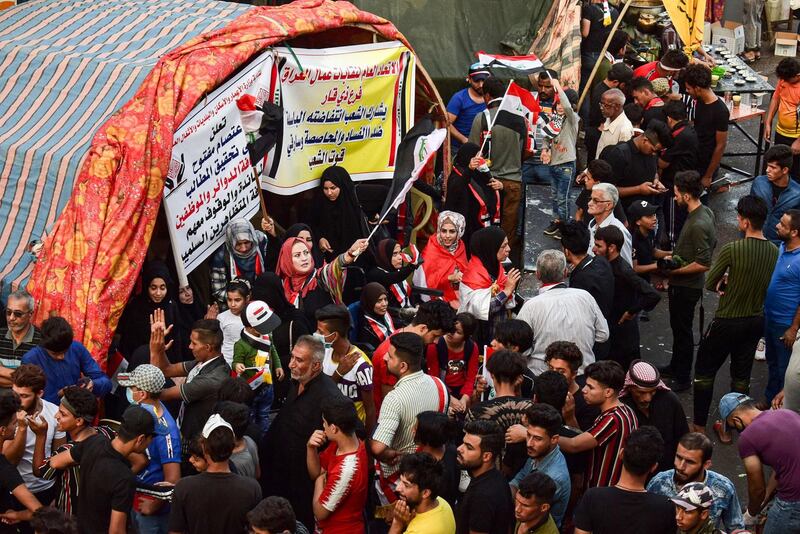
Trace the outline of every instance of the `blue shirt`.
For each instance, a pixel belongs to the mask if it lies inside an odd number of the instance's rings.
[[[36,364],[43,369],[46,377],[46,383],[43,398],[48,401],[57,405],[60,403],[58,392],[65,387],[77,384],[82,374],[93,381],[93,393],[98,397],[103,397],[111,391],[112,384],[110,380],[101,369],[85,347],[77,341],[73,341],[64,356],[63,360],[57,360],[50,356],[44,348],[40,346],[33,348],[22,357],[22,364]]]
[[[704,482],[711,490],[713,494],[713,503],[710,510],[709,517],[714,525],[729,532],[744,528],[744,521],[740,504],[735,487],[728,478],[713,471],[707,470]],[[677,494],[679,488],[674,481],[674,468],[657,474],[650,480],[646,489],[650,492],[672,498]]]
[[[556,492],[552,503],[550,512],[557,525],[561,526],[571,494],[571,481],[566,461],[558,445],[539,462],[530,457],[509,484],[517,489],[522,480],[533,471],[539,471],[549,476],[556,483]]]
[[[766,294],[764,311],[766,320],[782,325],[791,325],[800,303],[800,247],[792,251],[786,251],[786,244],[781,244],[779,249],[780,253]]]
[[[486,104],[482,101],[479,103],[475,103],[470,96],[468,92],[468,87],[455,93],[451,98],[447,105],[447,112],[457,116],[453,124],[460,133],[466,137],[469,137],[472,124],[475,116],[479,113],[486,109]],[[459,147],[461,143],[453,137],[451,137],[451,145],[455,148]]]
[[[778,246],[781,242],[777,235],[776,226],[780,219],[788,209],[800,209],[800,185],[790,178],[787,186],[777,199],[773,199],[773,192],[771,183],[765,174],[755,178],[752,184],[750,194],[760,197],[765,201],[768,208],[768,213],[763,228],[764,236]]]
[[[179,430],[175,420],[163,404],[159,402],[160,412],[159,423],[169,429],[168,435],[156,435],[146,450],[146,455],[149,461],[145,469],[138,475],[138,479],[144,483],[151,485],[164,481],[163,464],[170,463],[181,463],[181,439]],[[155,414],[153,406],[142,403],[140,406]]]

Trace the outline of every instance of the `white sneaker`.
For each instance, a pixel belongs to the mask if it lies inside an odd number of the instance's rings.
[[[755,361],[766,361],[765,352],[765,339],[761,338],[758,343],[754,357]]]

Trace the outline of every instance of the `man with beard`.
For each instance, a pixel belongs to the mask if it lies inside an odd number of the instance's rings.
[[[652,364],[643,360],[636,360],[631,363],[625,378],[625,385],[621,394],[621,400],[630,407],[635,413],[640,426],[649,425],[656,427],[663,438],[665,444],[662,456],[659,460],[658,470],[667,469],[673,460],[679,439],[689,431],[686,415],[678,397],[666,387],[660,378],[657,368]]]
[[[697,432],[686,433],[679,441],[674,459],[674,468],[657,473],[647,485],[647,491],[669,497],[676,495],[681,488],[690,483],[701,482],[713,490],[714,500],[709,511],[709,517],[714,525],[725,528],[725,530],[731,532],[744,528],[744,523],[736,488],[728,478],[710,469],[712,462],[713,444],[705,434]]]
[[[513,504],[508,484],[503,474],[494,467],[503,449],[504,437],[501,427],[494,421],[478,420],[467,423],[464,427],[463,443],[457,449],[458,462],[461,468],[468,472],[471,480],[468,488],[459,504],[457,515],[457,534],[487,533],[492,534],[508,534],[510,527],[510,523],[513,512]]]
[[[695,307],[702,296],[705,273],[710,269],[712,256],[716,243],[715,215],[711,209],[701,203],[700,198],[703,192],[700,176],[696,171],[685,171],[675,175],[674,191],[676,203],[679,207],[685,207],[688,213],[684,226],[671,256],[666,258],[670,260],[668,297],[670,325],[673,333],[672,356],[669,365],[659,369],[662,376],[673,379],[670,387],[677,392],[685,391],[691,387],[691,373],[694,356],[694,340],[693,327]]]
[[[610,358],[618,362],[625,368],[634,360],[639,359],[640,355],[639,312],[652,310],[658,303],[661,297],[651,285],[636,274],[631,265],[622,259],[620,254],[625,242],[624,234],[615,226],[608,226],[597,230],[593,250],[594,255],[606,257],[611,266],[614,278],[614,297],[609,321],[610,339]]]
[[[413,453],[403,457],[399,465],[399,477],[396,489],[398,498],[394,506],[392,524],[388,534],[455,534],[456,526],[451,506],[438,494],[443,474],[443,469],[440,463],[427,453]]]
[[[517,493],[526,477],[533,472],[543,473],[551,478],[556,484],[556,491],[550,502],[550,512],[557,526],[561,527],[571,494],[571,483],[567,463],[558,445],[561,422],[561,414],[551,405],[539,403],[528,409],[525,416],[527,433],[527,451],[529,458],[527,462],[510,483],[513,493]]]
[[[792,209],[785,212],[776,226],[778,236],[782,243],[779,249],[779,256],[767,291],[764,310],[765,322],[766,357],[768,366],[768,381],[765,393],[768,403],[782,390],[786,371],[791,355],[791,351],[797,337],[800,318],[800,210]]]
[[[470,66],[466,80],[469,86],[456,92],[451,98],[447,105],[447,111],[451,141],[451,149],[453,153],[463,144],[467,142],[471,127],[475,116],[486,109],[486,104],[483,98],[483,81],[490,76],[489,69],[480,63],[475,63]]]
[[[386,396],[383,401],[376,429],[369,444],[372,455],[380,461],[379,480],[381,491],[379,498],[383,506],[393,503],[396,499],[394,487],[397,482],[399,474],[397,459],[416,450],[413,433],[418,414],[427,411],[446,412],[449,399],[445,385],[439,378],[427,375],[421,369],[424,350],[423,338],[413,332],[400,332],[389,338],[390,346],[386,363],[388,372],[398,379],[394,387]]]
[[[322,407],[330,398],[343,398],[342,394],[331,378],[321,371],[325,351],[322,343],[311,335],[300,336],[294,346],[289,366],[292,382],[286,402],[266,435],[261,456],[264,494],[283,496],[289,500],[299,520],[305,525],[314,525],[312,502],[314,491],[314,482],[309,478],[306,463],[308,441],[316,430],[322,430]]]
[[[24,289],[10,293],[5,311],[5,319],[8,326],[0,328],[0,387],[11,388],[11,374],[15,368],[19,366],[23,355],[37,346],[41,340],[41,334],[31,321],[34,305],[34,298]]]
[[[34,426],[43,426],[46,435],[43,443],[45,450],[44,455],[48,456],[66,442],[66,434],[56,429],[56,415],[58,407],[42,398],[46,382],[45,374],[40,367],[24,363],[11,374],[12,388],[21,401],[21,409],[17,414],[18,425],[14,439],[4,443],[3,452],[9,462],[16,465],[28,488],[41,503],[51,503],[55,494],[55,482],[38,477],[33,471],[34,450],[36,442],[36,434],[33,430]]]

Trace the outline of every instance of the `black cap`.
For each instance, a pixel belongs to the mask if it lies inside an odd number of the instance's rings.
[[[631,221],[636,221],[643,216],[652,215],[657,212],[658,206],[644,200],[632,202],[628,209],[628,215]]]
[[[477,82],[478,81],[484,80],[490,76],[491,74],[487,66],[483,64],[478,62],[471,65],[468,72],[469,77]]]

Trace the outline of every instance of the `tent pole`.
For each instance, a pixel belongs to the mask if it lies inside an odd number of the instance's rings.
[[[603,56],[606,52],[614,35],[633,0],[626,0],[626,2],[611,30],[587,81],[578,103],[577,108],[580,109],[591,87],[591,84],[596,74]]]

